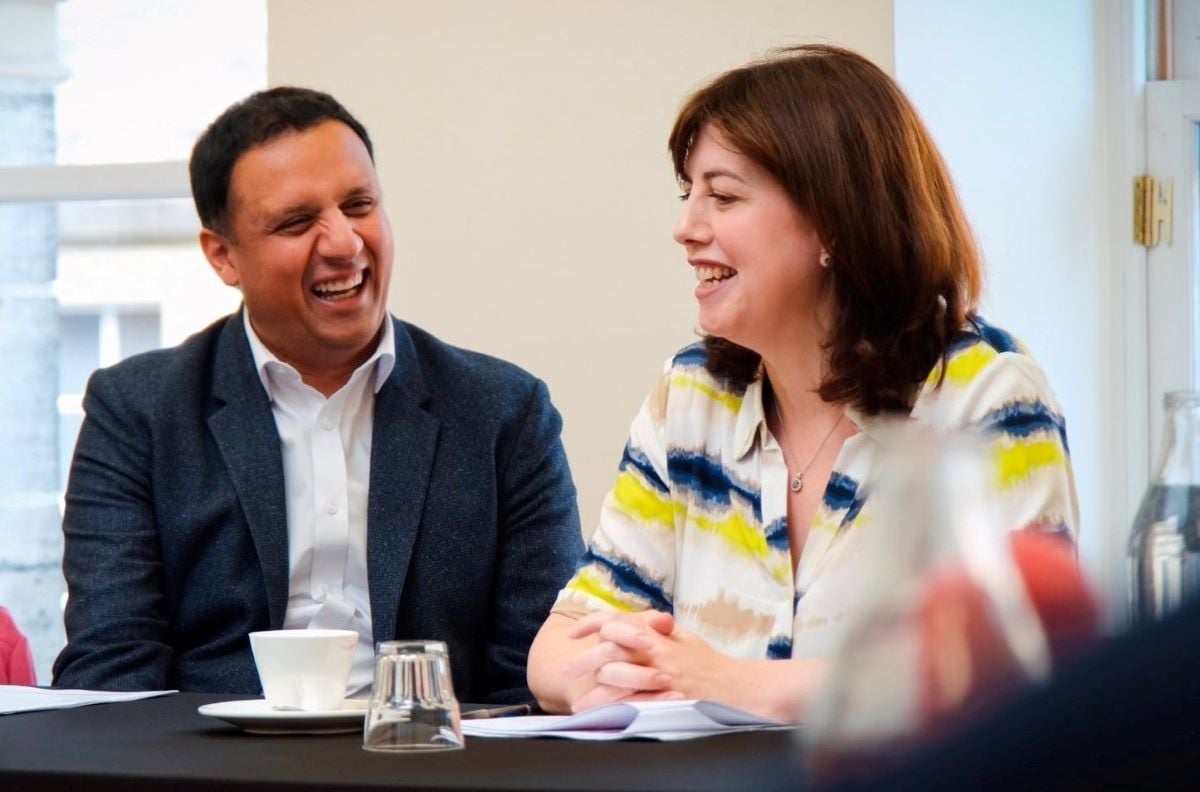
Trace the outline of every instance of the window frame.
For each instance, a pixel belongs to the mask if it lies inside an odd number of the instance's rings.
[[[1133,242],[1132,225],[1134,179],[1145,170],[1145,88],[1147,81],[1147,0],[1114,0],[1099,11],[1106,46],[1103,60],[1105,93],[1103,110],[1110,163],[1107,214],[1106,256],[1103,261],[1107,314],[1104,324],[1107,353],[1100,358],[1103,369],[1097,373],[1098,396],[1112,428],[1101,445],[1105,457],[1101,467],[1105,513],[1095,520],[1101,554],[1095,583],[1104,598],[1107,629],[1119,632],[1126,623],[1128,572],[1125,554],[1130,527],[1150,474],[1146,250]]]
[[[0,204],[76,201],[126,200],[173,198],[189,198],[191,194],[186,161],[173,161],[86,165],[45,165],[0,167]]]
[[[1162,450],[1163,394],[1179,390],[1200,390],[1200,288],[1198,224],[1200,177],[1200,79],[1149,82],[1146,89],[1146,173],[1159,181],[1173,184],[1172,237],[1147,250],[1146,259],[1148,332],[1148,383],[1150,398],[1150,461],[1156,465]]]

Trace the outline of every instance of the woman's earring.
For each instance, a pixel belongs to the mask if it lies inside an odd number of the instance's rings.
[[[821,267],[826,268],[830,268],[831,259],[830,254],[826,251],[822,251],[819,257],[819,262]]]

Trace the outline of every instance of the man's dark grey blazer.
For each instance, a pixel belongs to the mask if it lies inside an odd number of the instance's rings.
[[[261,692],[247,638],[250,631],[282,627],[288,596],[287,526],[280,444],[267,394],[258,378],[240,312],[219,321],[175,348],[137,356],[92,375],[84,400],[84,418],[66,492],[64,570],[70,593],[65,615],[68,643],[54,665],[55,686],[102,689],[169,689],[252,694]],[[525,667],[530,643],[582,549],[575,492],[560,438],[561,420],[543,383],[510,363],[456,348],[395,319],[396,367],[375,398],[368,506],[368,575],[374,639],[441,639],[448,643],[457,695],[464,701],[528,701]]]

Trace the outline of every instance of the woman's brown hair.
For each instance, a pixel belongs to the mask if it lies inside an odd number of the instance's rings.
[[[978,252],[945,164],[913,106],[890,77],[866,58],[847,50],[827,45],[806,45],[779,51],[772,57],[723,74],[691,96],[680,111],[668,142],[677,174],[683,179],[690,146],[704,127],[713,123],[739,151],[770,172],[813,226],[831,256],[828,287],[832,289],[834,310],[827,346],[830,369],[818,392],[825,401],[848,403],[867,414],[909,410],[922,383],[976,309],[982,282]],[[706,336],[709,371],[741,388],[757,375],[759,355],[724,339]]]

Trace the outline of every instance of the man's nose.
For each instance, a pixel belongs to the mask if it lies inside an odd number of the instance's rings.
[[[324,258],[332,260],[351,260],[363,249],[364,243],[362,238],[358,233],[351,219],[340,213],[336,213],[328,220],[322,234],[318,237],[317,253]]]

